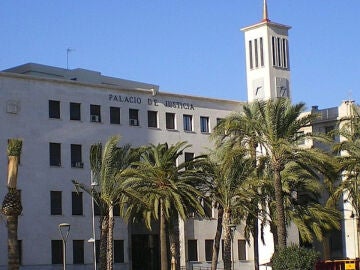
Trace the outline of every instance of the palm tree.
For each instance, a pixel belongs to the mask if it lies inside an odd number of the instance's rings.
[[[342,141],[334,145],[334,151],[338,154],[337,158],[340,165],[340,170],[343,176],[343,180],[340,186],[342,188],[337,191],[337,198],[343,195],[346,202],[350,203],[354,212],[354,216],[357,217],[357,232],[358,230],[357,240],[359,243],[360,219],[360,198],[359,194],[360,178],[360,115],[359,108],[355,105],[352,104],[350,114],[346,119],[341,119],[346,123],[340,128],[339,133],[342,137]]]
[[[205,172],[201,170],[201,164],[205,158],[199,157],[189,161],[177,163],[177,159],[181,156],[184,150],[191,146],[184,142],[180,142],[170,146],[166,143],[155,145],[151,145],[145,148],[141,155],[140,161],[135,163],[135,168],[128,170],[127,176],[132,176],[128,181],[129,185],[140,193],[148,204],[148,208],[132,204],[128,204],[128,214],[135,217],[135,212],[140,212],[147,226],[151,228],[151,219],[158,219],[160,222],[160,247],[161,269],[168,270],[167,231],[167,226],[170,221],[177,222],[177,216],[181,217],[184,221],[188,218],[190,209],[204,216],[204,211],[199,200],[203,195],[197,187],[204,179]],[[178,261],[175,257],[172,260]]]
[[[2,204],[2,213],[6,216],[7,220],[8,234],[8,269],[13,270],[19,269],[19,258],[18,235],[18,217],[22,211],[22,207],[21,202],[20,193],[17,189],[18,166],[20,158],[22,147],[22,140],[18,139],[9,139],[7,152],[8,158],[8,178],[7,180],[8,192],[6,195]]]
[[[213,158],[213,175],[212,198],[218,207],[218,220],[216,233],[213,248],[212,269],[216,269],[218,257],[220,242],[222,231],[224,231],[224,252],[223,257],[224,265],[224,269],[231,269],[231,241],[232,237],[231,226],[237,220],[241,220],[246,210],[246,206],[253,195],[246,184],[247,180],[251,176],[254,171],[253,163],[252,159],[248,157],[246,152],[242,147],[236,148],[225,144],[221,148],[217,148]]]
[[[129,168],[134,161],[138,160],[137,152],[128,145],[118,147],[119,137],[115,136],[109,138],[105,145],[103,152],[101,143],[92,145],[90,149],[90,160],[91,172],[93,179],[97,181],[99,185],[99,191],[74,181],[75,186],[86,191],[94,198],[95,203],[99,206],[100,212],[100,228],[101,232],[100,239],[100,269],[105,269],[109,270],[113,269],[113,248],[114,206],[120,204],[121,215],[125,216],[124,208],[127,201],[131,198],[140,202],[140,196],[133,190],[129,188],[124,188],[123,183],[126,179],[123,175],[127,168]]]

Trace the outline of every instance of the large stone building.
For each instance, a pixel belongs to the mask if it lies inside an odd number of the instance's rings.
[[[107,77],[98,72],[81,69],[71,70],[31,63],[0,71],[0,121],[2,128],[0,134],[0,169],[2,179],[6,179],[7,163],[6,151],[8,138],[22,138],[23,148],[20,162],[18,187],[21,191],[23,212],[19,219],[19,239],[22,269],[60,269],[62,244],[57,225],[65,222],[71,225],[67,248],[68,269],[93,269],[93,245],[87,241],[93,236],[91,198],[85,193],[77,194],[70,180],[74,179],[90,185],[89,150],[90,145],[97,142],[105,142],[111,135],[121,135],[121,144],[129,143],[135,146],[167,142],[173,144],[179,141],[187,141],[192,145],[181,158],[185,159],[206,152],[213,146],[209,136],[219,120],[234,111],[241,111],[244,102],[183,95],[162,92],[157,85]],[[291,97],[288,32],[291,27],[269,21],[266,2],[264,1],[263,18],[259,23],[243,28],[245,39],[248,101],[280,97]],[[117,217],[115,222],[114,251],[116,269],[158,269],[158,233],[156,226],[150,233],[143,226],[128,224]],[[209,265],[216,226],[216,209],[209,209],[213,218],[209,220],[194,218],[180,224],[181,256],[181,265]],[[253,269],[253,247],[245,242],[241,224],[234,231],[233,250],[233,260],[237,269]],[[345,229],[333,246],[333,255],[353,257],[358,256],[357,248],[352,237],[355,227],[345,219]],[[346,103],[339,107],[319,111],[324,116],[313,128],[326,130],[334,127],[344,112]],[[6,269],[7,259],[6,222],[1,218],[0,231],[0,269]],[[260,248],[260,263],[267,263],[274,252],[270,234],[265,245]],[[295,228],[288,236],[288,242],[299,242]],[[7,193],[4,180],[0,187],[0,199]],[[99,240],[99,231],[96,225],[95,237]],[[98,225],[98,216],[94,221]],[[222,258],[220,253],[220,266]]]

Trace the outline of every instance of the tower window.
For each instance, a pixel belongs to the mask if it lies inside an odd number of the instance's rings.
[[[209,117],[205,117],[201,116],[200,119],[200,128],[202,133],[209,133]]]
[[[275,51],[276,45],[276,41],[275,37],[272,37],[272,62],[273,66],[276,66],[276,49]]]
[[[253,55],[252,50],[252,42],[250,39],[249,44],[249,61],[250,69],[253,69],[253,57],[252,53]]]
[[[259,40],[260,44],[260,64],[262,68],[264,65],[264,59],[263,44],[263,39],[261,36]]]
[[[256,38],[254,41],[255,58],[255,66],[257,69],[259,65],[258,60],[258,43]]]

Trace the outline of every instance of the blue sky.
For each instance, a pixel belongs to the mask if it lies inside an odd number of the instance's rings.
[[[66,48],[73,48],[69,55],[69,68],[84,68],[99,71],[104,75],[156,84],[160,85],[160,91],[243,101],[247,100],[243,33],[240,28],[259,22],[262,14],[262,0],[115,0],[98,1],[92,0],[42,0],[0,0],[0,21],[2,36],[0,44],[0,70],[29,62],[33,62],[66,68]],[[343,100],[351,98],[360,104],[360,0],[268,0],[269,17],[272,21],[292,26],[290,33],[290,60],[292,76],[291,89],[294,102],[304,101],[308,108],[315,104],[322,108],[337,106]]]

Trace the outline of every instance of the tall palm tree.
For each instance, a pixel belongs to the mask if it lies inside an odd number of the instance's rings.
[[[190,209],[194,210],[201,215],[205,215],[199,199],[204,196],[196,187],[204,178],[205,172],[201,170],[201,163],[203,158],[199,157],[187,162],[180,162],[178,159],[186,148],[191,147],[185,142],[179,142],[170,146],[166,143],[146,147],[141,155],[140,161],[135,163],[135,168],[128,170],[127,176],[132,176],[128,181],[129,185],[140,193],[149,205],[146,209],[133,204],[128,204],[128,210],[133,217],[135,212],[140,211],[146,225],[150,227],[151,219],[158,219],[160,224],[160,246],[161,270],[168,270],[168,265],[167,234],[169,222],[177,219],[174,215],[178,216],[185,220],[188,218]]]
[[[339,130],[339,135],[341,135],[342,141],[334,145],[334,151],[338,154],[337,158],[340,165],[340,171],[342,172],[343,180],[340,187],[342,188],[337,191],[337,197],[344,196],[345,201],[350,203],[354,212],[354,216],[357,217],[357,240],[359,243],[360,221],[360,197],[359,192],[360,188],[360,114],[359,107],[353,104],[351,105],[350,111],[350,115],[343,119],[342,119],[345,123]]]
[[[22,213],[22,208],[20,194],[19,190],[17,190],[17,186],[18,166],[20,158],[22,147],[22,140],[18,139],[9,139],[8,144],[7,152],[8,158],[8,177],[7,182],[8,192],[5,197],[2,204],[2,213],[6,216],[7,220],[8,234],[8,269],[13,270],[19,269],[19,258],[18,235],[18,216]]]
[[[120,138],[116,135],[108,139],[103,150],[101,143],[92,145],[90,149],[90,164],[92,177],[98,181],[99,186],[98,190],[93,189],[74,181],[75,186],[86,191],[93,197],[95,202],[100,207],[100,228],[101,232],[100,239],[100,269],[105,269],[109,270],[113,269],[113,246],[114,206],[119,203],[122,216],[125,216],[124,208],[127,201],[131,198],[140,202],[140,196],[133,190],[129,186],[125,188],[123,182],[127,179],[123,175],[127,168],[129,168],[134,161],[138,160],[137,150],[132,149],[130,145],[118,146]]]
[[[253,195],[246,184],[248,178],[250,178],[254,170],[252,159],[248,157],[241,145],[238,149],[228,145],[224,145],[220,148],[217,148],[212,160],[213,166],[213,175],[212,198],[218,207],[218,220],[217,227],[213,249],[212,268],[216,270],[221,236],[224,230],[224,252],[223,257],[224,265],[224,269],[231,270],[231,252],[232,230],[231,225],[237,220],[241,220],[244,215],[246,206]]]

